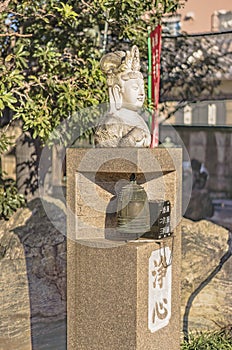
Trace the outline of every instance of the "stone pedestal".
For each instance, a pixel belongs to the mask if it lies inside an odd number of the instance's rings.
[[[68,149],[67,158],[68,182],[67,186],[68,222],[68,350],[180,350],[180,293],[181,239],[178,226],[181,216],[181,149],[173,149],[167,150],[162,148],[152,149]],[[171,204],[171,224],[173,236],[160,240],[143,237],[132,242],[128,236],[127,241],[116,232],[115,212],[117,192],[121,185],[130,178],[131,172],[136,174],[138,183],[145,187],[150,204],[156,200],[169,200]],[[157,218],[152,218],[151,223]]]

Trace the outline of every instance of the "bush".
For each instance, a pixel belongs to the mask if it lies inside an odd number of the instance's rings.
[[[25,199],[23,195],[18,193],[18,192],[15,181],[12,179],[4,179],[3,180],[1,170],[0,173],[0,219],[4,218],[2,219],[8,220],[13,213],[19,208],[25,205]]]
[[[192,335],[190,335],[189,341],[185,341],[182,343],[181,350],[232,350],[232,328],[231,326],[216,332],[202,332]]]

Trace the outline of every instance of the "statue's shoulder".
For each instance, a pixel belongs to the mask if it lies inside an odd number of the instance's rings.
[[[96,129],[94,136],[95,143],[96,147],[118,147],[118,144],[120,140],[124,135],[127,132],[123,129],[125,129],[125,125],[121,119],[116,115],[112,113],[107,113],[100,121]]]

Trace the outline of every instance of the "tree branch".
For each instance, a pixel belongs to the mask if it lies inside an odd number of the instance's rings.
[[[8,6],[10,2],[10,0],[5,0],[4,2],[0,4],[0,13],[4,11]]]
[[[17,36],[15,37],[31,37],[34,35],[32,34],[22,34],[15,32],[11,32],[13,33],[6,33],[4,34],[0,33],[0,37]]]

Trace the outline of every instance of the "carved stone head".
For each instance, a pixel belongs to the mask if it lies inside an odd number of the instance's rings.
[[[138,111],[143,105],[145,97],[143,76],[140,71],[140,66],[139,51],[137,46],[133,46],[131,50],[126,52],[120,51],[109,53],[103,56],[100,63],[102,71],[106,74],[109,91],[110,104],[110,108],[100,121],[95,131],[94,139],[96,147],[149,147],[151,141],[151,137],[149,129],[146,123]]]
[[[141,108],[143,105],[145,97],[143,76],[140,70],[140,63],[139,52],[138,47],[134,45],[130,51],[118,51],[104,55],[101,60],[100,65],[102,70],[107,76],[107,82],[109,90],[110,106],[110,112],[114,113],[122,108],[124,108],[135,111]]]

